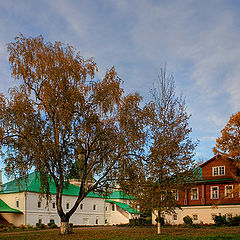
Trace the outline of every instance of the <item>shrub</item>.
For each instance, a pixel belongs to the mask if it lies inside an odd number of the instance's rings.
[[[54,223],[50,223],[52,222],[48,223],[48,227],[51,228],[57,228],[58,226]]]
[[[16,231],[17,227],[15,225],[11,224],[8,228],[7,231],[12,232],[12,231]]]
[[[221,216],[219,215],[220,216],[215,216],[214,221],[217,227],[218,226],[223,226],[228,224],[228,222],[225,215]]]
[[[25,225],[26,229],[29,230],[33,230],[35,227],[31,225]]]
[[[139,217],[141,218],[134,218],[129,220],[129,224],[131,227],[136,226],[145,226],[151,224],[151,219],[147,218]]]
[[[26,226],[22,224],[18,227],[22,230],[23,230],[27,227]]]
[[[228,224],[230,226],[239,226],[240,224],[240,216],[236,216],[231,218],[230,217]]]
[[[184,217],[183,220],[186,225],[192,225],[193,223],[193,219],[191,217],[187,215],[187,216]]]
[[[36,227],[42,229],[46,229],[47,227],[45,224],[41,223],[36,223]]]

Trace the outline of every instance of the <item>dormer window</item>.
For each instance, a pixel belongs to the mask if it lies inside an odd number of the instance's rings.
[[[212,175],[215,176],[221,176],[225,175],[225,166],[215,166],[217,167],[213,167],[212,170]]]

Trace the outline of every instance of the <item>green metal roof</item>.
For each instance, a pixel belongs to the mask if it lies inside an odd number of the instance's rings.
[[[2,189],[0,193],[1,194],[13,193],[26,191],[31,192],[35,192],[40,193],[40,178],[39,173],[33,172],[28,175],[28,176],[24,178],[11,181],[4,184],[3,183]],[[69,183],[64,189],[63,191],[63,195],[76,196],[78,196],[80,188],[77,186]],[[50,193],[52,194],[56,194],[56,188],[55,184],[53,180],[49,180]],[[104,198],[96,193],[90,192],[87,196],[87,197],[98,198]]]
[[[118,190],[116,191],[115,191],[108,196],[107,195],[107,199],[122,199],[131,200],[135,199],[134,197],[124,193],[125,192],[123,192],[119,190]]]
[[[22,213],[22,212],[16,209],[9,207],[4,201],[0,199],[0,213]]]
[[[127,204],[115,201],[107,200],[104,201],[106,202],[113,203],[120,207],[128,212],[132,214],[138,214],[141,213],[137,210],[133,208],[132,208]]]

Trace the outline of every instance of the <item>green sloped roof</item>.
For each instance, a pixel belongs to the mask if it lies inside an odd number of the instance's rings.
[[[40,193],[40,178],[39,173],[34,172],[29,174],[27,174],[29,175],[25,178],[15,180],[5,183],[2,187],[2,191],[0,191],[0,194],[13,193],[25,191],[34,192]],[[63,191],[63,195],[76,196],[78,196],[80,188],[77,186],[69,183],[64,189]],[[56,188],[55,184],[53,180],[49,180],[50,193],[52,194],[56,194]],[[96,193],[91,192],[87,195],[87,197],[100,198],[104,198]]]
[[[128,212],[132,214],[138,214],[141,213],[137,210],[133,208],[132,208],[127,204],[115,201],[107,200],[104,201],[106,202],[113,203],[120,207]]]
[[[200,167],[196,167],[193,171],[196,176],[196,180],[198,181],[202,180],[202,168]]]
[[[0,213],[22,213],[22,212],[16,209],[9,207],[4,201],[0,199]]]
[[[125,192],[123,192],[119,190],[115,191],[105,198],[110,199],[124,199],[129,200],[133,199],[131,200],[135,199],[134,197],[124,193]]]

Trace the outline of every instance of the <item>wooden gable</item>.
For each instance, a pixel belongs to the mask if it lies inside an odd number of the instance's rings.
[[[232,159],[224,157],[220,155],[217,155],[212,158],[204,163],[200,166],[202,169],[202,179],[204,180],[223,179],[232,178],[237,172],[237,170]]]

